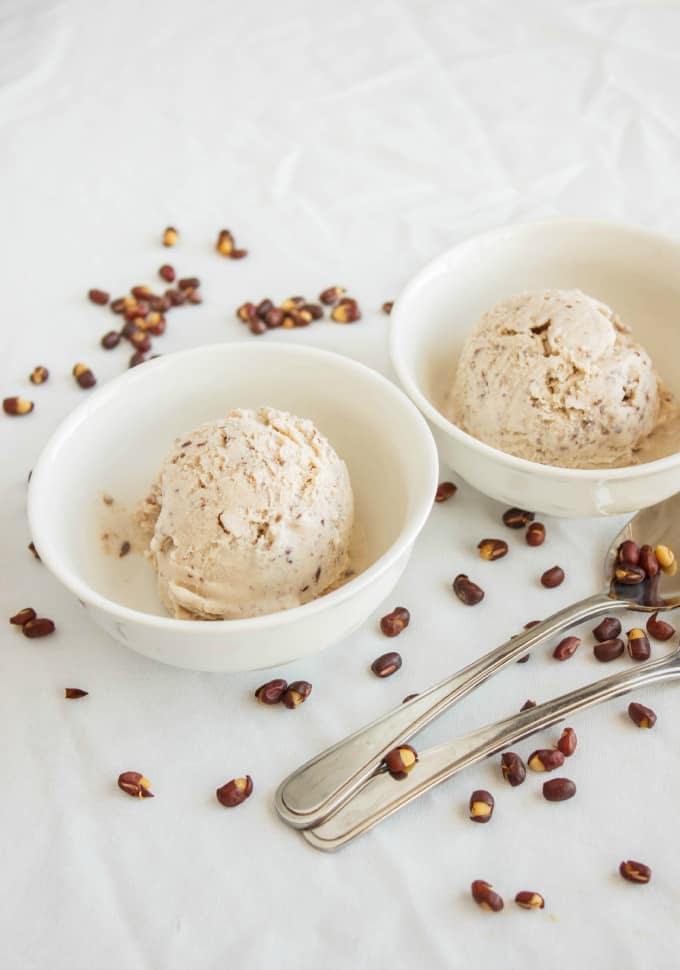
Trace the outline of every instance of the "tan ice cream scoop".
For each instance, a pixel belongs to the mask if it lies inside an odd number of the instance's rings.
[[[608,306],[578,290],[549,289],[527,292],[497,304],[478,321],[464,347],[451,391],[444,405],[444,414],[462,429],[482,441],[515,456],[556,466],[586,468],[622,466],[641,460],[637,452],[659,424],[665,422],[671,403],[645,350],[633,341],[629,330]]]
[[[312,600],[345,577],[349,563],[349,548],[354,516],[352,489],[346,465],[311,422],[268,407],[257,410],[236,410],[181,437],[167,457],[143,513],[150,535],[150,556],[157,570],[160,596],[167,609],[178,618],[225,619],[250,617],[287,609]]]

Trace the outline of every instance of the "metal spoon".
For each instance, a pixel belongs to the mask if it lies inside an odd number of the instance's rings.
[[[301,833],[310,844],[325,851],[333,851],[356,838],[431,788],[467,767],[556,722],[581,709],[618,696],[644,684],[680,677],[680,647],[660,660],[648,662],[575,690],[522,713],[507,718],[452,741],[419,753],[419,759],[410,774],[403,781],[395,781],[385,769],[372,776],[354,797],[314,828],[306,829]]]
[[[605,613],[627,610],[649,612],[673,609],[680,605],[680,575],[672,577],[661,574],[653,580],[636,585],[621,586],[611,581],[618,548],[624,540],[631,539],[641,544],[662,544],[680,550],[680,492],[668,499],[637,514],[615,537],[606,555],[604,566],[605,586],[602,591],[560,611],[528,631],[505,643],[410,701],[388,712],[310,760],[283,781],[276,793],[275,804],[280,817],[292,827],[306,829],[316,826],[346,803],[377,772],[384,757],[391,749],[406,741],[449,707],[504,667],[526,654],[538,643],[568,628]]]

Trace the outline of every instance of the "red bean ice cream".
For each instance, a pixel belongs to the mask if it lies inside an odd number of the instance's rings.
[[[157,571],[159,593],[166,608],[177,618],[212,620],[251,617],[291,608],[313,600],[342,579],[348,568],[350,539],[354,518],[353,495],[347,467],[330,444],[310,421],[270,408],[235,410],[176,439],[141,514],[149,540],[149,556]]]
[[[608,306],[578,290],[551,289],[527,292],[500,303],[483,315],[471,332],[461,354],[453,386],[443,407],[444,415],[472,436],[509,454],[545,464],[581,468],[625,466],[667,455],[678,449],[678,408],[658,377],[648,353],[631,337],[631,331]]]

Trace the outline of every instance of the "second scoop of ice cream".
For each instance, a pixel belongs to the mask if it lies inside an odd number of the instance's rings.
[[[153,530],[149,552],[157,571],[160,595],[167,608],[179,618],[226,619],[251,617],[297,606],[315,598],[343,578],[348,567],[350,539],[354,517],[352,489],[346,465],[311,422],[268,407],[257,410],[234,410],[224,418],[202,426],[178,440],[165,462],[146,508]]]
[[[484,314],[473,330],[463,350],[452,390],[444,406],[444,414],[475,438],[513,455],[546,464],[583,468],[633,464],[636,452],[655,428],[669,397],[659,382],[647,352],[633,341],[629,330],[606,305],[577,290],[550,289],[528,292],[503,302]]]

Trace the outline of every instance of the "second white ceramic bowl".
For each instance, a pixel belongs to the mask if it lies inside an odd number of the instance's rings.
[[[439,409],[454,376],[458,357],[468,333],[481,314],[501,300],[528,289],[578,288],[609,304],[633,329],[634,337],[646,348],[666,386],[680,397],[680,243],[640,229],[610,224],[565,220],[510,226],[475,237],[452,248],[422,270],[398,298],[391,313],[391,359],[404,389],[431,423],[442,460],[480,491],[502,502],[553,515],[574,517],[627,513],[653,504],[680,490],[680,453],[649,463],[614,469],[582,470],[543,465],[515,457],[480,442],[447,420]]]
[[[438,472],[437,452],[426,422],[403,393],[378,373],[345,357],[298,345],[264,345],[254,340],[247,343],[214,345],[166,356],[129,371],[92,393],[59,427],[33,470],[29,491],[29,517],[34,541],[46,566],[78,597],[96,622],[116,639],[151,658],[177,666],[206,671],[238,671],[271,666],[312,654],[344,638],[362,623],[393,589],[432,507]],[[364,569],[341,588],[303,606],[255,618],[210,622],[179,621],[163,613],[151,567],[140,554],[106,555],[100,537],[119,505],[131,510],[144,498],[176,436],[235,409],[267,405],[311,419],[347,462],[354,491],[357,520],[365,535]],[[110,509],[101,500],[106,492],[116,499]]]

